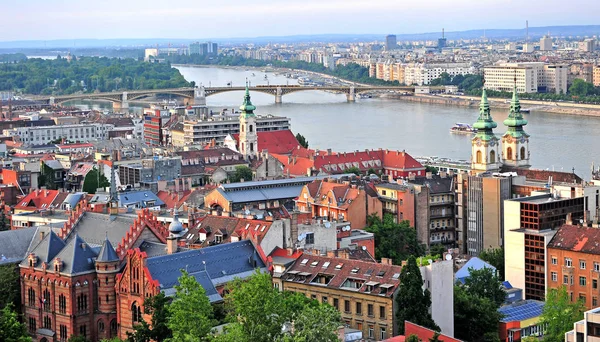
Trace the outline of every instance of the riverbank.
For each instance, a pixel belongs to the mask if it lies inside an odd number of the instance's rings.
[[[600,105],[580,104],[575,103],[557,102],[538,101],[530,100],[520,100],[522,109],[526,109],[532,112],[542,112],[569,115],[600,117]],[[381,98],[387,98],[410,102],[414,102],[423,103],[453,106],[469,107],[478,108],[480,100],[472,96],[435,95],[422,95],[406,96],[391,94],[384,94]],[[491,108],[497,108],[502,109],[511,107],[507,99],[497,98],[488,98],[489,103]]]

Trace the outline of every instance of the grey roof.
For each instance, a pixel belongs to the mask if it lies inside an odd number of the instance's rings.
[[[119,206],[121,207],[135,204],[140,203],[142,207],[146,207],[148,201],[154,201],[154,206],[161,206],[165,204],[161,199],[156,196],[153,192],[148,190],[142,191],[132,191],[120,193],[118,194],[119,198]]]
[[[101,248],[98,254],[97,261],[104,262],[108,262],[115,261],[119,260],[119,258],[111,243],[110,242],[107,237],[103,243]]]
[[[74,208],[77,204],[83,198],[84,194],[84,193],[79,192],[77,193],[72,193],[68,194],[64,201],[63,200],[62,204],[67,204],[72,208]]]
[[[140,245],[139,247],[140,251],[145,252],[148,257],[152,257],[165,255],[167,254],[166,249],[166,245],[162,243],[158,243],[149,241],[143,241]]]
[[[45,235],[43,239],[31,249],[30,249],[28,253],[34,253],[38,259],[38,261],[35,266],[37,267],[39,265],[43,262],[49,263],[65,246],[65,242],[52,231]],[[27,260],[23,260],[20,264],[24,266],[28,266]]]
[[[409,186],[396,183],[379,183],[381,184],[377,184],[376,187],[381,188],[389,189],[394,190],[405,190],[409,188],[407,187]]]
[[[253,189],[230,191],[225,191],[220,188],[216,189],[229,201],[235,203],[240,203],[264,201],[278,199],[289,199],[298,197],[300,194],[304,185],[300,184],[301,185],[280,186],[282,187],[269,188]]]
[[[409,183],[423,185],[427,186],[430,190],[431,194],[453,192],[453,177],[447,177],[443,178],[438,175],[433,175],[431,179],[424,177],[419,177],[408,181]]]
[[[26,228],[22,229],[4,231],[0,232],[0,241],[3,241],[0,245],[0,265],[4,264],[21,262],[22,260],[27,254],[28,249],[33,238],[37,231],[37,228]]]
[[[355,174],[340,174],[336,175],[327,175],[312,177],[302,177],[272,180],[244,182],[225,184],[219,186],[226,191],[240,189],[251,187],[256,187],[261,188],[266,187],[288,185],[300,184],[302,185],[307,184],[315,180],[320,179],[328,178],[335,179],[340,179],[346,177],[355,177]]]
[[[92,271],[94,270],[94,261],[97,256],[96,252],[82,239],[77,235],[71,239],[65,247],[58,253],[54,259],[60,258],[63,264],[61,273],[70,274],[77,274]]]
[[[90,244],[99,246],[102,245],[106,238],[106,236],[113,246],[117,246],[125,235],[137,216],[129,215],[119,215],[111,219],[110,215],[90,212],[86,212],[83,217],[74,228],[71,235],[76,234]]]
[[[44,163],[49,167],[55,170],[58,170],[65,169],[61,163],[57,160],[45,160]]]
[[[265,269],[265,265],[250,241],[245,241],[234,242],[161,256],[148,258],[146,264],[153,279],[159,281],[161,288],[167,295],[173,293],[172,288],[178,284],[178,279],[181,275],[181,270],[185,270],[196,278],[210,297],[215,294],[214,290],[215,286],[231,280],[235,277],[244,278],[251,275],[256,268]],[[211,301],[221,300],[214,295]]]

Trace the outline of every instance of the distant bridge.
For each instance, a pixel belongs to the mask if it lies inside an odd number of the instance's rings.
[[[113,102],[113,109],[127,109],[130,101],[156,95],[173,95],[183,97],[186,105],[196,104],[201,105],[206,105],[206,97],[221,93],[235,91],[244,91],[245,87],[235,87],[231,86],[225,87],[205,87],[201,86],[194,88],[184,88],[137,90],[120,92],[90,93],[55,96],[28,96],[29,99],[47,103],[48,104],[60,104],[74,100],[104,100]],[[327,91],[344,94],[346,95],[348,101],[355,101],[356,94],[367,92],[376,91],[415,92],[415,86],[310,86],[288,85],[269,85],[267,86],[255,86],[248,88],[253,92],[259,92],[269,94],[275,96],[275,103],[282,103],[282,97],[287,94],[300,91],[314,90]],[[429,87],[430,89],[437,90],[443,89],[443,87]]]

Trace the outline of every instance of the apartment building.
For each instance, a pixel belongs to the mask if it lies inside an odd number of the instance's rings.
[[[584,319],[574,323],[574,329],[565,333],[565,342],[588,342],[598,341],[600,338],[600,308],[594,308],[584,313]]]
[[[423,64],[419,63],[409,63],[404,68],[404,83],[408,85],[428,85],[431,81],[440,77],[444,72],[451,76],[473,74],[477,71],[471,63],[427,63]]]
[[[114,129],[114,125],[106,124],[91,123],[89,124],[81,124],[59,125],[52,126],[22,127],[3,130],[3,135],[15,138],[26,145],[45,145],[57,140],[66,140],[77,143],[94,141],[107,140],[109,137],[109,132]]]
[[[192,121],[185,121],[183,124],[183,140],[174,138],[172,142],[174,146],[200,145],[209,143],[214,139],[218,145],[222,145],[227,135],[232,135],[240,133],[240,122],[238,116],[216,116],[206,120]],[[289,130],[291,126],[289,118],[270,115],[256,115],[256,128],[257,132],[285,130]]]
[[[551,65],[540,62],[527,62],[525,63],[504,63],[484,68],[484,76],[486,89],[511,92],[516,84],[517,93],[554,92],[558,94],[567,92],[567,88],[568,66],[559,64]]]

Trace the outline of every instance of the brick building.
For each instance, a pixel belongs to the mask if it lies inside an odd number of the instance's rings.
[[[599,306],[600,289],[598,284],[600,280],[600,248],[597,243],[600,239],[600,229],[593,227],[586,227],[574,225],[564,225],[559,228],[547,247],[546,261],[548,270],[546,276],[547,289],[558,288],[565,285],[573,301],[582,299],[588,311]]]

